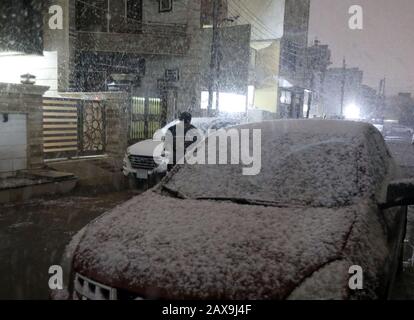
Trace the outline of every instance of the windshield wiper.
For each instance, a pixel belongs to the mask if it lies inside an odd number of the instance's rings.
[[[174,190],[164,185],[161,185],[161,191],[163,191],[169,194],[170,196],[181,199],[187,199],[189,198],[180,192],[176,190]]]
[[[204,200],[223,201],[227,201],[239,204],[250,205],[256,205],[268,207],[278,207],[282,208],[291,207],[292,205],[284,203],[273,201],[260,200],[250,199],[241,198],[227,197],[198,197],[200,198],[196,198],[196,200]]]

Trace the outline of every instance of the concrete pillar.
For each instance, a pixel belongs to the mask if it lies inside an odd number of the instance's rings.
[[[70,21],[70,12],[70,4],[69,0],[49,0],[47,3],[45,15],[44,34],[44,50],[46,51],[57,52],[58,78],[58,90],[63,92],[68,91],[69,87],[70,61],[71,57],[70,38]],[[49,8],[53,5],[61,6],[63,13],[63,29],[50,29],[49,24],[49,20],[52,15],[49,14]]]
[[[106,135],[107,139],[106,150],[107,154],[117,160],[122,160],[128,146],[129,122],[130,118],[129,107],[130,104],[129,95],[124,93],[113,93],[109,94],[105,94],[105,99],[104,99],[106,110],[106,128],[107,126]]]
[[[50,88],[43,86],[0,83],[0,114],[21,114],[26,115],[26,120],[27,126],[26,130],[27,134],[27,169],[34,169],[42,167],[44,162],[43,149],[43,111],[42,107],[43,103],[43,94]]]

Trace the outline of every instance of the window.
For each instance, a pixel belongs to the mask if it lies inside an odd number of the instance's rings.
[[[103,0],[97,0],[88,2],[80,1],[76,1],[76,26],[77,30],[82,31],[101,32],[107,30],[107,20],[106,15],[108,8],[108,3]]]
[[[127,18],[130,19],[141,21],[142,19],[142,0],[126,0],[126,8]]]
[[[172,0],[159,0],[159,11],[160,13],[164,12],[168,12],[172,11],[173,5]]]
[[[219,106],[220,112],[229,113],[238,113],[245,112],[246,110],[247,97],[244,95],[234,93],[224,92],[219,92]],[[208,110],[209,96],[209,91],[202,91],[201,96],[201,109]],[[213,91],[213,99],[212,110],[215,110],[216,108],[217,93]]]
[[[292,93],[290,91],[282,90],[280,96],[280,102],[284,104],[288,104],[290,105],[292,101]]]

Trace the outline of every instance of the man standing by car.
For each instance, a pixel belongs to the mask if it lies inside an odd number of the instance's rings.
[[[196,133],[198,131],[196,127],[191,124],[192,116],[189,112],[182,112],[179,118],[180,122],[170,128],[167,133],[166,142],[167,149],[171,152],[172,150],[172,157],[170,157],[170,162],[168,165],[168,169],[169,171],[181,160],[188,148],[198,140],[196,135],[193,135],[193,140],[186,141],[186,137],[188,133],[192,130]]]

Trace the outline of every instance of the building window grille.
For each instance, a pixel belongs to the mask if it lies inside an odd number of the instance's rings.
[[[173,8],[173,0],[159,0],[159,11],[160,13],[167,12],[171,12]]]

